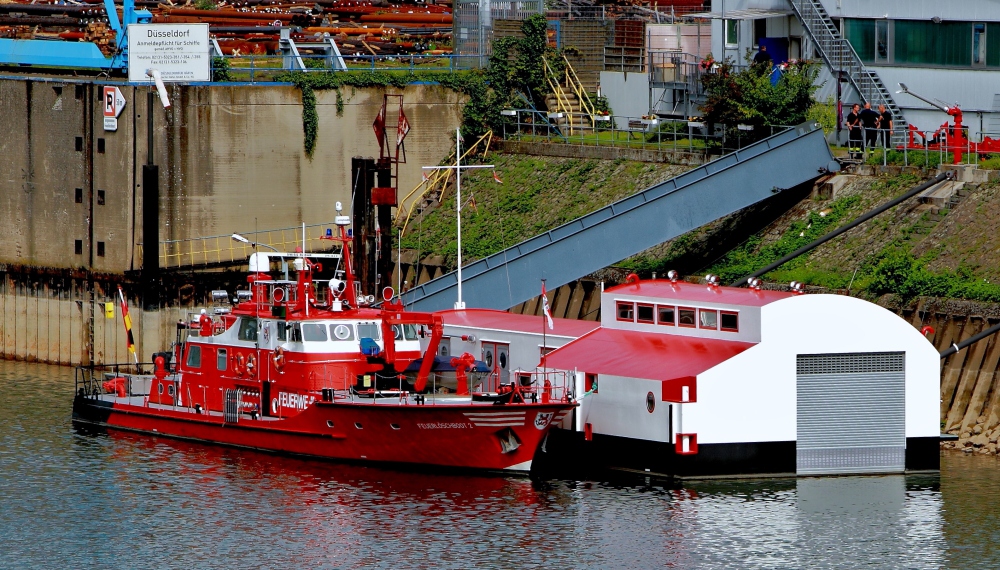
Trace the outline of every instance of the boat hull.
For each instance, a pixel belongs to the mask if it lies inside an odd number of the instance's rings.
[[[244,413],[234,422],[226,422],[223,415],[198,413],[188,408],[149,405],[135,399],[78,395],[74,402],[74,421],[113,428],[202,442],[333,460],[494,471],[529,471],[536,451],[549,431],[575,405],[570,403],[520,404],[494,406],[451,404],[445,405],[383,403],[372,401],[316,402],[289,419],[253,418]]]

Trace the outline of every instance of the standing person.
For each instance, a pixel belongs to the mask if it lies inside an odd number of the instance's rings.
[[[773,65],[772,57],[768,54],[766,45],[760,45],[758,53],[753,57],[753,64],[761,67],[769,73]]]
[[[865,150],[875,148],[878,132],[878,126],[879,114],[872,109],[870,102],[866,102],[863,109],[860,113],[860,118],[864,131]]]
[[[848,146],[850,158],[854,159],[859,158],[861,153],[862,139],[863,136],[860,115],[860,104],[854,104],[850,113],[847,117],[846,123],[849,133],[849,139]]]
[[[880,141],[879,142],[885,149],[891,144],[891,133],[893,129],[893,117],[890,111],[886,109],[885,105],[880,104],[878,108],[879,112],[878,128]]]

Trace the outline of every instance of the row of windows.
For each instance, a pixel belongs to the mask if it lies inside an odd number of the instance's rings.
[[[864,62],[877,64],[924,65],[955,67],[1000,67],[1000,23],[962,22],[936,22],[923,20],[845,19],[843,23],[844,36]]]
[[[618,321],[696,328],[734,332],[738,332],[739,328],[738,312],[668,305],[626,302],[618,301],[616,317]]]
[[[277,322],[277,340],[282,342],[288,340],[292,342],[322,342],[330,340],[341,341],[351,341],[361,338],[370,338],[377,341],[381,339],[381,328],[379,324],[374,322],[357,324],[355,329],[354,323],[294,323],[287,325],[283,322]],[[243,318],[238,329],[238,339],[242,341],[256,342],[258,337],[258,323],[256,318]],[[409,324],[392,326],[395,340],[417,340],[416,326]]]

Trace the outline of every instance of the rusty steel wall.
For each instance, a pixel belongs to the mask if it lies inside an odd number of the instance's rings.
[[[333,221],[336,200],[350,206],[350,161],[353,156],[378,156],[378,145],[371,126],[381,104],[383,89],[342,88],[343,110],[338,115],[336,91],[317,91],[318,135],[313,158],[304,153],[301,92],[289,85],[169,86],[172,105],[166,113],[156,100],[153,115],[154,158],[160,169],[160,242]],[[0,263],[49,268],[80,268],[107,273],[120,273],[141,267],[142,215],[142,166],[147,160],[147,87],[118,84],[127,102],[115,132],[103,130],[102,84],[87,80],[29,80],[0,78],[0,154]],[[411,130],[406,140],[407,164],[400,167],[399,188],[403,196],[421,181],[421,166],[436,164],[452,149],[454,129],[460,122],[462,100],[455,92],[433,85],[413,85],[401,90]]]

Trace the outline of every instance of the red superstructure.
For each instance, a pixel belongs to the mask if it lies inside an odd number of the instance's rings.
[[[239,302],[229,310],[202,314],[178,326],[178,338],[172,352],[157,355],[153,374],[106,374],[98,379],[89,368],[78,379],[73,419],[111,427],[206,442],[348,461],[360,461],[504,471],[530,469],[533,456],[551,427],[575,408],[563,373],[539,372],[536,378],[523,376],[491,393],[469,393],[469,385],[497,386],[497,382],[473,383],[465,373],[475,373],[478,364],[470,354],[449,359],[434,358],[443,332],[439,314],[406,312],[388,287],[381,307],[375,308],[373,296],[363,294],[352,270],[346,218],[338,217],[341,254],[254,254],[250,261],[249,290],[239,292]],[[273,279],[269,261],[277,256],[297,274],[294,278]],[[313,281],[321,263],[334,263],[343,280]]]

